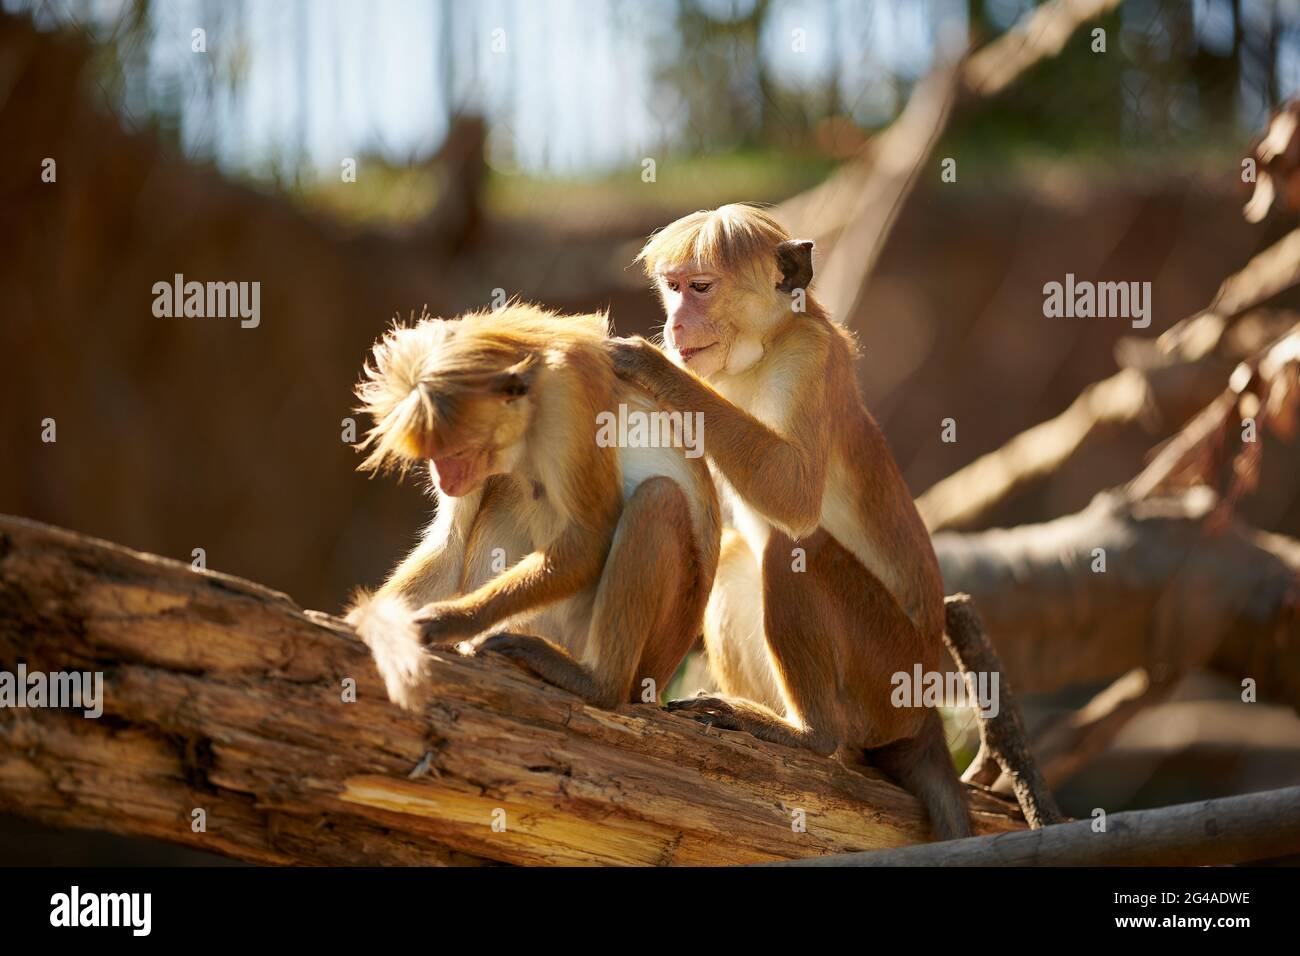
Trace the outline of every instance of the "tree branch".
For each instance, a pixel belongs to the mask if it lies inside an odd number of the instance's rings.
[[[913,847],[799,861],[785,865],[808,866],[1204,866],[1240,863],[1300,853],[1300,786],[1156,809],[1121,812],[1107,816],[1104,833],[1094,830],[1095,820],[1080,821],[995,837],[977,837]]]
[[[968,595],[958,594],[947,598],[945,603],[946,617],[945,642],[963,675],[969,681],[976,673],[999,674],[997,715],[979,719],[980,750],[972,767],[964,776],[964,780],[979,781],[991,757],[1011,781],[1011,787],[1030,827],[1037,828],[1065,820],[1028,746],[1023,721],[1018,703],[972,601]]]
[[[816,240],[823,260],[818,285],[820,298],[843,323],[852,323],[863,292],[898,218],[957,107],[973,107],[997,95],[1040,61],[1059,55],[1069,37],[1082,25],[1116,8],[1122,0],[1053,0],[1026,14],[1008,31],[966,58],[947,62],[948,51],[940,50],[941,65],[917,84],[902,112],[887,128],[863,145],[861,153],[821,184],[779,204],[772,212],[794,235]]]
[[[1114,681],[1081,708],[1048,725],[1035,735],[1035,748],[1038,752],[1044,776],[1051,786],[1059,786],[1108,747],[1132,718],[1146,708],[1165,700],[1186,675],[1187,670],[1165,671],[1153,677],[1145,668],[1135,668]],[[992,785],[999,792],[1005,785],[998,781]]]
[[[1224,280],[1208,309],[1179,321],[1150,346],[1139,341],[1121,343],[1118,356],[1125,367],[1105,380],[1088,385],[1063,413],[1028,429],[935,484],[917,498],[917,507],[930,531],[967,529],[981,524],[994,511],[1030,485],[1064,468],[1092,441],[1145,421],[1159,422],[1166,436],[1215,399],[1233,365],[1248,356],[1237,353],[1226,338],[1236,321],[1300,281],[1300,232],[1298,228],[1252,258],[1244,267]]]

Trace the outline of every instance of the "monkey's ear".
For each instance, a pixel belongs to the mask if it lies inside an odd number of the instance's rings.
[[[782,277],[775,287],[783,293],[790,294],[797,289],[807,289],[813,278],[812,255],[814,244],[811,240],[788,240],[779,243],[776,250],[777,261]]]
[[[508,402],[527,395],[530,389],[535,372],[535,362],[530,357],[498,373],[492,378],[491,389],[493,393],[503,398]]]

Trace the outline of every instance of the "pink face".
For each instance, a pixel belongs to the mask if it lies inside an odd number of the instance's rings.
[[[430,459],[432,475],[442,493],[450,497],[462,497],[475,489],[485,480],[483,454],[467,454],[456,456],[448,456]]]
[[[683,364],[704,377],[721,368],[725,361],[726,344],[710,316],[719,287],[720,277],[689,264],[681,267],[667,268],[657,274],[665,311],[665,344],[681,358]]]
[[[464,497],[480,487],[493,472],[498,462],[498,439],[510,441],[516,431],[506,419],[513,413],[514,405],[508,406],[498,400],[477,400],[459,407],[456,426],[446,426],[434,433],[422,435],[418,456],[427,460],[431,475],[442,494],[453,498]]]

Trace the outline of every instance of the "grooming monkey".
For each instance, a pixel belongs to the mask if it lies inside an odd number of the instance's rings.
[[[713,675],[727,697],[701,697],[668,704],[708,723],[828,755],[842,747],[859,751],[921,799],[941,840],[971,833],[965,793],[950,758],[937,711],[892,707],[893,674],[941,668],[944,613],[942,578],[929,537],[876,422],[862,401],[853,371],[854,341],[807,291],[813,277],[812,242],[793,240],[774,219],[753,206],[734,204],[685,216],[653,236],[638,257],[662,297],[667,355],[642,339],[615,340],[610,346],[621,375],[640,384],[669,409],[702,412],[704,450],[732,514],[705,619],[705,641]]]
[[[373,596],[361,594],[348,616],[373,652],[391,698],[408,709],[421,704],[428,660],[423,648],[470,641],[470,648],[499,652],[540,677],[606,709],[634,698],[648,678],[659,693],[698,635],[718,556],[721,516],[705,461],[670,447],[601,447],[597,416],[625,404],[632,411],[659,412],[644,390],[616,377],[607,348],[607,319],[602,315],[564,316],[516,303],[496,312],[479,312],[448,321],[423,317],[413,325],[393,328],[375,347],[356,394],[374,422],[361,447],[369,452],[362,469],[406,468],[427,461],[437,503],[436,515],[420,543]]]

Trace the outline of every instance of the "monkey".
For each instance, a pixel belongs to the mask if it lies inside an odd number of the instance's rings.
[[[864,755],[920,799],[940,840],[971,834],[965,789],[956,775],[937,710],[891,707],[893,675],[940,669],[944,623],[943,582],[930,538],[878,426],[865,405],[854,374],[855,340],[808,291],[813,278],[813,242],[793,239],[769,214],[750,204],[732,204],[682,217],[649,238],[637,258],[665,308],[664,352],[642,338],[612,340],[609,346],[620,375],[641,385],[667,408],[703,412],[703,447],[730,517],[705,618],[704,640],[712,674],[723,695],[668,702],[668,707],[705,723],[828,755],[843,749]]]
[[[373,473],[427,464],[436,511],[421,540],[374,594],[359,593],[346,616],[371,649],[392,701],[414,710],[428,697],[428,648],[458,648],[463,653],[493,652],[597,707],[612,708],[650,686],[655,701],[698,636],[718,557],[721,523],[718,500],[704,460],[672,447],[627,447],[601,440],[597,422],[620,407],[647,414],[657,411],[646,392],[616,377],[605,343],[610,331],[607,314],[563,315],[514,301],[503,308],[444,320],[423,314],[413,324],[393,326],[373,348],[355,393],[373,424],[358,447],[367,454],[359,469]]]

